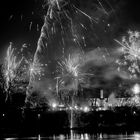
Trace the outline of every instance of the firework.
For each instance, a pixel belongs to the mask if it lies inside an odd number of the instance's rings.
[[[59,65],[60,70],[63,81],[64,79],[63,83],[64,83],[66,78],[68,78],[73,79],[71,80],[75,83],[75,87],[77,90],[77,84],[78,84],[77,82],[81,80],[82,80],[80,69],[80,63],[77,62],[79,62],[79,58],[71,58],[70,54],[69,57],[65,59],[65,60],[58,63]]]
[[[8,94],[9,91],[8,91],[10,87],[13,83],[13,82],[17,77],[17,72],[22,60],[21,58],[18,62],[17,58],[14,53],[15,53],[15,49],[13,48],[12,47],[12,43],[10,43],[10,45],[7,50],[7,54],[6,54],[4,66],[3,71],[5,82],[5,89]],[[6,98],[7,100],[7,97]]]
[[[14,54],[15,49],[13,47],[12,49],[12,44],[11,42],[9,48],[8,46],[7,54],[5,59],[4,68],[4,72],[3,70],[4,74],[4,75],[6,83],[6,91],[9,87],[9,83],[13,81],[13,80],[16,76],[16,71],[20,63],[21,62],[17,62],[17,58]]]
[[[60,62],[58,62],[58,66],[59,65],[57,70],[60,74],[61,72],[60,76],[60,80],[64,88],[64,84],[67,79],[71,79],[73,84],[74,84],[74,89],[77,90],[79,82],[80,83],[84,83],[85,77],[88,76],[92,76],[94,75],[90,73],[86,73],[82,71],[82,66],[84,62],[82,57],[77,55],[76,57],[69,55],[69,57],[64,60]]]
[[[72,59],[70,55],[69,56],[67,60],[67,58],[63,61],[60,63],[59,63],[61,67],[62,73],[63,74],[66,72],[70,74],[74,77],[78,77],[79,73],[80,73],[79,69],[80,65],[78,62],[79,60],[75,58],[76,59]]]
[[[139,66],[140,56],[140,33],[136,31],[135,32],[131,31],[128,32],[129,37],[128,38],[124,37],[123,37],[121,42],[117,40],[114,40],[122,46],[122,50],[121,50],[123,54],[123,59],[119,59],[115,62],[118,64],[120,65],[118,66],[128,66],[128,70],[131,74],[131,77],[136,77],[136,74],[140,72]],[[120,67],[119,68],[120,70]]]
[[[117,40],[116,40],[122,47],[122,51],[124,54],[126,59],[132,61],[140,60],[140,33],[136,31],[135,32],[129,31],[128,33],[129,37],[128,39],[125,37],[122,38],[122,42],[120,42]]]

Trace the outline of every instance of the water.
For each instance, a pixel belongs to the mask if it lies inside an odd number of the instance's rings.
[[[140,132],[134,132],[134,134],[126,134],[128,133],[124,134],[100,134],[102,133],[98,134],[93,134],[83,133],[81,134],[75,133],[72,131],[71,130],[70,134],[67,134],[63,135],[65,134],[55,135],[51,136],[43,137],[40,135],[39,135],[35,137],[30,137],[14,138],[5,138],[2,140],[140,140]]]

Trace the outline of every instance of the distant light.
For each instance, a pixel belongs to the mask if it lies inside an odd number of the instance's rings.
[[[78,106],[76,105],[75,104],[75,109],[78,110]]]
[[[134,140],[139,140],[140,138],[140,134],[136,133],[134,133],[133,138],[134,136]]]
[[[3,118],[5,115],[6,114],[2,114]]]
[[[85,136],[85,140],[89,140],[89,136],[86,132]]]
[[[59,138],[60,140],[64,140],[65,138],[65,136],[64,135],[60,135]]]
[[[74,109],[70,106],[70,108],[69,106],[70,110]]]
[[[52,103],[52,107],[55,108],[57,107],[57,104],[56,103]]]
[[[31,74],[34,70],[34,68],[30,68],[30,69]]]
[[[110,27],[110,24],[107,24],[108,27]]]
[[[42,115],[38,114],[38,118],[40,118],[40,116]]]
[[[61,104],[60,103],[59,107],[65,107],[65,105]]]
[[[38,140],[41,140],[40,133],[38,136]]]
[[[134,110],[133,114],[135,115],[136,113]]]
[[[81,108],[80,106],[80,110],[83,110],[82,106]]]
[[[133,88],[132,89],[133,93],[135,94],[139,94],[140,92],[140,85],[139,84],[135,84]]]
[[[89,112],[89,107],[85,106],[83,109],[84,112]]]

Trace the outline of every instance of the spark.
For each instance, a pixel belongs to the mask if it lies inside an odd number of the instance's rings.
[[[104,12],[108,15],[109,15],[107,11],[105,9],[102,3],[98,0],[97,0]]]
[[[75,6],[73,4],[73,6],[76,10],[84,15],[90,19],[90,20],[95,22],[96,24],[97,22],[98,21],[94,19],[90,16]]]

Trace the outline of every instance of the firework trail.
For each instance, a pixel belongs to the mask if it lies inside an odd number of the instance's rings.
[[[140,73],[139,63],[140,59],[140,33],[136,31],[132,32],[134,31],[129,31],[128,33],[128,37],[125,36],[123,37],[121,42],[117,40],[114,40],[119,44],[120,44],[122,48],[121,50],[123,54],[123,59],[119,59],[115,62],[120,65],[118,69],[120,69],[120,67],[125,66],[123,67],[128,66],[128,70],[131,74],[130,78],[138,77],[137,76],[137,74]]]

